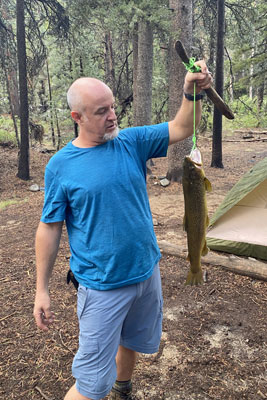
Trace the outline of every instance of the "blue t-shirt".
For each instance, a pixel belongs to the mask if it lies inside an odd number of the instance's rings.
[[[160,258],[160,253],[155,235],[146,187],[146,161],[151,158],[166,156],[169,139],[168,122],[157,125],[124,129],[119,133],[118,137],[101,145],[90,148],[77,148],[70,142],[52,157],[47,165],[45,175],[45,199],[41,221],[45,223],[59,222],[65,220],[67,228],[71,253],[70,266],[78,282],[87,287],[99,290],[109,290],[143,281],[152,275],[154,266]]]

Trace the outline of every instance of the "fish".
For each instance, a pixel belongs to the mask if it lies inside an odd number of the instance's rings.
[[[206,178],[203,167],[202,156],[198,148],[196,148],[189,153],[191,155],[184,157],[182,182],[184,198],[184,212],[183,227],[187,234],[187,238],[188,254],[187,259],[190,263],[190,267],[185,284],[188,285],[197,285],[203,283],[203,274],[201,266],[201,256],[205,256],[209,250],[206,241],[206,229],[209,224],[206,195],[206,191],[210,192],[212,188],[210,181]]]

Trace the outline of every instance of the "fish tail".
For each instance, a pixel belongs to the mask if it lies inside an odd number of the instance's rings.
[[[187,278],[185,284],[186,285],[192,285],[190,286],[201,284],[203,283],[203,273],[201,268],[198,272],[194,273],[190,270],[188,273]]]

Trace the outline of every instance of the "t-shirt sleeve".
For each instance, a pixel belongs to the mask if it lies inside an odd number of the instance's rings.
[[[43,209],[41,219],[42,222],[47,223],[57,222],[64,221],[66,213],[67,199],[65,192],[62,187],[57,178],[48,167],[46,167],[45,176],[45,196]]]
[[[129,131],[125,130],[127,137],[135,141],[141,159],[146,161],[152,158],[165,157],[167,153],[169,142],[169,131],[168,122],[158,124],[139,127],[129,128]]]

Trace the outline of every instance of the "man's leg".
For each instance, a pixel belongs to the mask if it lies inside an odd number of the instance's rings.
[[[80,394],[77,390],[74,384],[67,393],[65,397],[64,396],[64,400],[92,400]],[[107,397],[106,396],[103,400],[107,399]]]
[[[132,387],[131,378],[133,373],[137,358],[138,353],[125,347],[120,345],[116,356],[117,374],[117,379],[112,388],[109,399],[112,400],[119,400],[121,399],[132,400],[133,398],[131,394],[132,392]]]
[[[132,350],[126,348],[120,345],[118,351],[116,358],[117,370],[117,380],[120,381],[127,381],[131,379],[133,373],[137,358],[138,353]]]
[[[92,400],[80,394],[77,390],[74,384],[67,393],[65,397],[64,396],[64,400]]]
[[[139,295],[130,310],[124,322],[121,336],[120,347],[116,357],[117,365],[117,380],[113,386],[109,400],[132,400],[135,398],[131,393],[131,378],[138,353],[128,349],[134,349],[138,352],[150,354],[157,352],[159,347],[162,329],[162,304],[163,304],[159,266],[157,265],[154,270],[153,275],[147,280],[138,284],[138,291]]]
[[[117,381],[121,382],[125,382],[130,381],[133,373],[137,358],[137,353],[134,351],[126,348],[120,345],[118,351],[116,358],[117,370]],[[84,396],[79,393],[74,384],[65,396],[64,400],[92,400]]]

